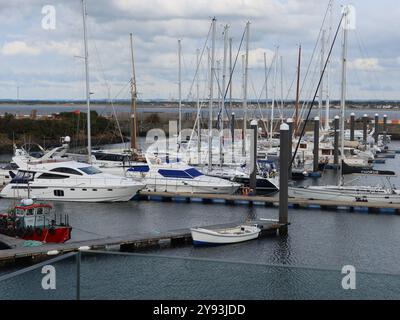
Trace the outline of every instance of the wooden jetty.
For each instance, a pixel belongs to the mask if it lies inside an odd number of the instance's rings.
[[[105,250],[116,249],[127,252],[150,247],[165,246],[173,246],[191,244],[192,240],[190,228],[170,231],[158,233],[138,234],[116,237],[112,237],[75,242],[70,242],[63,244],[45,244],[35,247],[22,247],[25,241],[2,235],[0,241],[7,245],[15,245],[9,249],[0,250],[0,265],[19,261],[24,262],[32,262],[44,260],[58,254],[63,254],[71,252],[78,251],[82,248],[88,247],[92,250]],[[212,229],[228,228],[237,226],[243,224],[256,224],[260,226],[262,230],[261,236],[274,235],[278,234],[281,229],[289,226],[281,224],[274,220],[252,220],[245,223],[241,222],[208,226],[204,226],[205,228]]]
[[[156,192],[147,192],[140,192],[140,195],[136,196],[136,200],[171,202],[188,202],[208,204],[213,203],[231,205],[245,205],[254,206],[275,207],[279,207],[279,197],[250,196],[244,195],[229,195],[207,194],[176,193]],[[392,212],[393,213],[400,214],[400,204],[393,204],[373,202],[337,201],[311,200],[295,198],[289,198],[289,205],[295,209],[318,209],[335,211],[338,210],[346,210],[350,211],[365,210],[372,213],[377,213],[381,212],[386,213]]]

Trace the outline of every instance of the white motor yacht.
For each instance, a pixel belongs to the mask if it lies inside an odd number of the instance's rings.
[[[4,187],[0,194],[0,197],[7,198],[25,198],[29,197],[41,200],[63,201],[86,202],[115,202],[128,201],[136,195],[136,193],[145,187],[143,183],[122,177],[117,176],[104,173],[94,166],[66,159],[59,159],[39,160],[27,159],[22,156],[15,156],[12,161],[19,167],[17,174],[13,175],[11,182]]]

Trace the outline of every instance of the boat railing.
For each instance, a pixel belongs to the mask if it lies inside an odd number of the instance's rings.
[[[240,300],[245,297],[257,300],[317,299],[326,300],[357,300],[372,297],[385,300],[399,299],[400,275],[395,273],[390,274],[366,272],[361,270],[357,271],[357,283],[361,283],[363,287],[356,290],[342,290],[342,270],[257,263],[240,260],[233,261],[187,257],[170,257],[166,256],[123,252],[95,251],[81,247],[79,251],[57,256],[60,252],[53,250],[47,252],[47,260],[11,273],[0,275],[0,300],[68,300],[91,299],[177,300]],[[232,288],[232,279],[242,284]],[[292,283],[296,283],[296,291],[291,290]],[[319,290],[314,290],[317,282]],[[131,270],[138,270],[133,275]],[[121,269],[121,265],[127,266]],[[207,277],[201,276],[207,273]]]

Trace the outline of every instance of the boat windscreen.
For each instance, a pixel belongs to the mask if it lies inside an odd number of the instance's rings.
[[[186,171],[182,170],[159,169],[158,172],[160,174],[164,177],[169,178],[180,178],[193,179],[193,177],[189,174]]]
[[[195,178],[203,175],[203,173],[202,173],[196,169],[195,168],[191,168],[184,171],[189,174],[191,177]]]
[[[92,166],[87,166],[89,167],[83,167],[78,169],[80,170],[88,175],[93,175],[102,173],[103,172],[98,169]]]

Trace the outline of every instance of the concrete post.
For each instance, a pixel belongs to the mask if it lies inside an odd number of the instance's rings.
[[[294,122],[292,118],[290,118],[286,121],[289,127],[289,143],[288,147],[289,163],[289,171],[288,173],[289,179],[292,179],[292,168],[291,163],[293,156],[293,149],[292,151],[293,145],[293,136],[294,126]]]
[[[350,141],[355,141],[355,113],[352,113],[350,119]]]
[[[366,113],[363,117],[363,143],[366,147],[367,144],[368,138],[368,116]]]
[[[383,138],[383,142],[386,149],[387,143],[387,132],[388,134],[387,127],[387,122],[388,116],[386,115],[384,115],[383,120],[383,133],[384,137]]]
[[[258,126],[258,122],[257,120],[253,120],[250,125],[251,131],[253,136],[251,140],[251,162],[250,183],[250,189],[254,190],[253,191],[253,194],[256,195],[257,173],[257,146]]]
[[[290,145],[289,132],[289,127],[287,124],[283,123],[280,128],[280,182],[279,205],[279,222],[282,224],[288,224],[288,177],[288,165],[289,163],[288,154],[289,156],[288,147]],[[280,233],[283,234],[287,233],[287,228],[280,228]]]
[[[320,123],[320,119],[319,117],[315,117],[314,120],[314,155],[313,168],[313,172],[318,172],[319,170],[319,135]]]
[[[235,153],[234,155],[235,149],[235,145],[234,147],[235,141],[235,114],[236,113],[232,112],[231,117],[231,129],[232,153],[232,163],[236,162],[235,161]]]
[[[374,134],[375,144],[379,143],[378,142],[379,136],[379,114],[375,114],[375,127]]]
[[[334,119],[334,131],[335,129],[334,138],[334,164],[338,166],[339,164],[339,143],[340,117],[338,116],[337,115]]]

